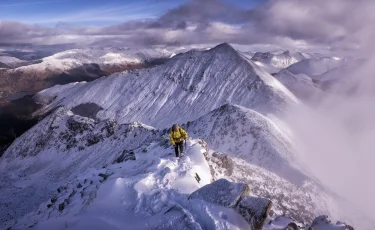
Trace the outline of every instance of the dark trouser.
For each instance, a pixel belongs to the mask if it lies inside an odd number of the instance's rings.
[[[184,152],[183,145],[183,141],[179,142],[176,142],[175,145],[175,151],[176,157],[178,157],[182,156],[183,150]]]

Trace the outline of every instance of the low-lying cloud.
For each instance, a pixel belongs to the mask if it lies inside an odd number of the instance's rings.
[[[313,7],[305,10],[309,12],[317,12],[310,14],[311,20],[303,16],[302,22],[311,26],[310,40],[315,37],[317,42],[328,42],[337,47],[356,47],[352,52],[353,56],[365,57],[359,60],[360,65],[351,65],[352,71],[339,71],[335,78],[339,79],[331,94],[327,94],[325,98],[311,108],[302,107],[292,110],[289,114],[289,123],[296,139],[301,148],[300,158],[309,170],[331,189],[351,203],[342,210],[354,221],[356,229],[372,229],[374,225],[366,226],[364,214],[375,222],[372,208],[375,204],[375,184],[372,178],[375,173],[374,163],[375,159],[374,151],[375,147],[375,106],[374,102],[375,98],[375,46],[372,41],[374,34],[375,17],[371,13],[375,8],[375,1],[327,1],[326,8],[322,10],[331,14],[324,14]],[[290,28],[297,37],[307,36],[302,29]],[[284,22],[275,22],[275,27],[284,28]],[[312,27],[314,14],[319,27]],[[305,1],[295,1],[299,4]]]

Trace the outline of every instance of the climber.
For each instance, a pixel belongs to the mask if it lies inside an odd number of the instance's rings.
[[[171,129],[170,134],[170,140],[175,149],[175,151],[176,157],[180,157],[182,156],[184,152],[184,148],[183,143],[185,139],[185,142],[188,138],[188,135],[186,131],[181,128],[178,124],[174,124]]]

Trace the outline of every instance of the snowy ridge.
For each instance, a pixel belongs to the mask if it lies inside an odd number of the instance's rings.
[[[99,123],[91,119],[75,115],[65,108],[61,108],[43,120],[19,138],[9,147],[0,160],[1,182],[1,203],[7,205],[1,206],[0,217],[2,223],[7,214],[14,218],[29,212],[44,199],[52,194],[54,190],[64,182],[74,179],[76,175],[88,168],[99,167],[111,163],[124,151],[138,148],[156,137],[156,132],[148,127],[138,123],[119,125],[113,120],[104,121]],[[17,187],[17,196],[11,195]]]
[[[316,58],[306,59],[296,63],[288,67],[287,70],[294,74],[304,74],[312,78],[313,79],[315,79],[315,76],[320,75],[330,70],[338,67],[345,64],[347,60],[334,57],[324,57],[320,58]]]
[[[17,58],[9,56],[1,56],[0,54],[0,63],[2,63],[10,67],[15,67],[26,62],[26,61],[21,60]]]
[[[113,73],[140,68],[149,67],[164,61],[170,57],[171,53],[167,50],[158,48],[142,49],[114,48],[104,48],[100,49],[77,49],[67,50],[44,58],[32,64],[26,65],[16,68],[2,70],[0,78],[0,90],[9,94],[26,91],[34,93],[57,84],[64,84],[77,81],[88,81],[96,79],[103,76],[107,76]]]
[[[16,229],[36,226],[45,229],[55,226],[66,225],[76,229],[95,226],[116,230],[118,226],[132,226],[131,220],[135,220],[133,229],[150,229],[174,229],[174,223],[163,220],[173,217],[182,227],[188,225],[203,226],[196,229],[220,229],[228,225],[238,229],[246,229],[247,223],[233,210],[206,204],[198,200],[187,200],[188,195],[201,186],[210,182],[212,178],[210,170],[203,154],[206,150],[196,141],[190,140],[185,158],[179,162],[173,157],[173,151],[168,142],[158,131],[137,123],[133,124],[117,125],[116,121],[97,122],[89,118],[79,116],[64,108],[60,108],[22,136],[6,152],[0,163],[1,179],[1,204],[0,217],[5,228],[12,226]],[[191,221],[180,223],[186,215],[191,216]],[[171,213],[165,216],[166,211],[176,206]],[[75,215],[82,215],[78,225]],[[17,194],[12,194],[17,187]],[[122,219],[123,215],[130,219]],[[149,218],[146,223],[143,218]],[[225,213],[225,218],[221,213]]]
[[[308,76],[304,74],[296,74],[296,75],[292,73],[288,70],[284,69],[282,70],[273,76],[278,80],[284,85],[295,95],[300,99],[304,100],[308,100],[317,99],[325,94],[323,92],[320,88],[319,85],[315,84],[312,79]]]
[[[140,50],[108,48],[109,49],[76,49],[64,51],[42,59],[41,63],[31,65],[18,68],[13,71],[32,72],[39,72],[50,71],[62,73],[82,66],[86,64],[97,64],[104,70],[109,67],[119,65],[128,65],[145,63],[145,62],[160,58],[166,58],[170,56],[170,53],[165,50],[146,50]]]
[[[243,159],[252,164],[263,168],[269,171],[276,173],[280,176],[285,178],[295,184],[303,184],[308,178],[297,165],[294,161],[295,150],[291,141],[270,119],[254,111],[235,105],[225,105],[217,109],[193,122],[188,123],[188,129],[193,137],[204,139],[208,143],[211,148],[221,152],[225,152],[233,156]]]
[[[187,156],[179,161],[175,158],[167,137],[163,137],[164,131],[158,131],[139,123],[119,125],[115,120],[111,120],[99,122],[92,119],[76,115],[65,108],[59,108],[16,141],[6,152],[0,163],[0,192],[5,195],[0,198],[5,206],[0,209],[0,217],[6,228],[11,226],[15,229],[33,228],[46,229],[53,227],[65,226],[69,229],[94,228],[117,229],[127,227],[131,229],[171,229],[195,226],[188,229],[251,229],[242,217],[232,209],[206,203],[196,199],[187,199],[191,193],[212,180],[212,172],[204,157],[211,157],[216,147],[211,144],[208,150],[204,142],[192,139],[188,143]],[[235,169],[232,176],[221,176],[235,181],[248,183],[254,194],[269,198],[276,202],[274,211],[275,215],[286,214],[309,221],[305,214],[313,215],[319,211],[329,212],[322,207],[331,198],[321,192],[312,181],[297,185],[291,178],[285,179],[263,168],[234,157]],[[190,129],[203,123],[203,119],[222,112],[221,117],[226,120],[226,114],[236,117],[245,114],[251,123],[264,122],[272,126],[259,131],[265,133],[259,136],[258,142],[274,145],[268,137],[263,135],[279,133],[267,129],[276,129],[268,119],[259,114],[238,106],[225,106],[211,114],[189,124]],[[219,122],[218,129],[233,131],[238,127]],[[228,141],[240,146],[244,139],[235,138]],[[282,148],[275,148],[276,155],[283,155]],[[226,149],[220,143],[217,149]],[[321,196],[319,202],[315,200],[317,196]],[[306,207],[300,215],[302,205]],[[220,141],[220,132],[216,134]],[[14,214],[8,210],[17,210]],[[245,127],[249,124],[240,122]],[[228,137],[237,133],[229,133]],[[294,202],[289,203],[288,197]],[[14,195],[15,187],[18,191]],[[282,196],[286,193],[291,196]]]
[[[77,49],[69,50],[55,54],[49,57],[43,58],[43,62],[47,63],[51,63],[57,65],[63,61],[66,65],[74,67],[75,63],[77,65],[85,63],[95,63],[101,66],[110,65],[117,65],[129,63],[129,64],[134,63],[133,64],[145,62],[153,60],[153,59],[170,57],[171,53],[164,49],[140,49],[118,48],[103,48],[101,49]]]
[[[86,103],[95,103],[104,109],[98,113],[97,118],[106,119],[114,117],[121,123],[139,120],[146,124],[161,128],[168,126],[173,122],[181,123],[195,119],[227,103],[233,103],[248,107],[265,114],[270,113],[276,113],[283,109],[285,105],[294,105],[298,103],[298,99],[273,77],[247,59],[227,44],[223,44],[207,51],[199,51],[193,50],[186,53],[177,55],[164,64],[152,68],[120,73],[88,83],[74,86],[69,89],[57,93],[56,88],[52,90],[47,89],[37,94],[35,98],[40,101],[49,101],[54,98],[52,102],[46,105],[39,113],[43,114],[61,105],[71,108]],[[175,117],[176,121],[171,121],[169,117]]]
[[[36,115],[49,115],[17,139],[6,151],[0,162],[0,228],[25,229],[152,229],[252,229],[251,217],[253,212],[262,217],[258,222],[262,227],[268,214],[270,216],[263,229],[284,229],[295,222],[306,228],[311,225],[315,230],[336,229],[347,230],[345,224],[334,225],[327,222],[327,218],[313,219],[322,214],[327,214],[335,219],[350,220],[343,213],[352,213],[337,205],[338,197],[325,188],[301,167],[296,156],[297,152],[292,139],[277,125],[281,114],[289,106],[301,106],[299,101],[279,80],[291,83],[287,86],[292,90],[301,87],[315,87],[310,77],[303,75],[296,75],[286,70],[273,77],[246,56],[225,43],[211,49],[190,51],[175,55],[164,64],[151,68],[122,72],[90,82],[78,82],[65,85],[58,85],[40,92],[34,98],[45,105]],[[168,137],[170,124],[179,122],[190,134],[184,158],[176,159]],[[87,54],[71,50],[57,55],[53,59],[70,60],[85,60]],[[215,192],[215,197],[197,191],[211,186],[219,181],[225,181],[226,193]],[[107,52],[103,62],[121,59],[115,52]],[[245,209],[254,205],[266,207],[262,209]],[[274,203],[270,213],[270,200]],[[285,219],[279,219],[280,215],[286,215]]]
[[[253,61],[258,65],[263,68],[268,72],[271,73],[275,73],[281,70],[282,69],[286,68],[293,64],[305,59],[307,55],[303,55],[305,54],[298,52],[285,51],[281,52],[268,52],[264,53],[260,52],[255,53],[253,57],[250,59]]]
[[[98,170],[91,169],[86,174],[82,174],[76,179],[61,187],[58,193],[49,200],[40,205],[38,210],[30,213],[15,225],[15,229],[36,225],[41,229],[56,228],[63,226],[68,229],[157,229],[174,229],[178,226],[183,229],[187,226],[195,226],[195,229],[220,229],[220,226],[229,225],[237,229],[246,229],[246,224],[243,219],[241,227],[241,217],[232,210],[209,205],[199,200],[187,200],[188,195],[205,184],[210,183],[211,178],[208,166],[200,151],[204,151],[197,142],[191,141],[185,158],[179,161],[165,152],[165,148],[155,141],[134,152],[136,159],[117,164]],[[225,212],[229,219],[220,218],[219,212]],[[196,173],[200,175],[199,184],[195,178]],[[109,178],[102,179],[105,174]]]

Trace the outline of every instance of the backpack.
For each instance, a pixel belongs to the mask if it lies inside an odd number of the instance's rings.
[[[182,132],[181,131],[182,128],[181,128],[179,124],[174,124],[172,127],[171,132],[172,132],[176,129],[177,129],[181,136],[182,138],[184,136]]]

